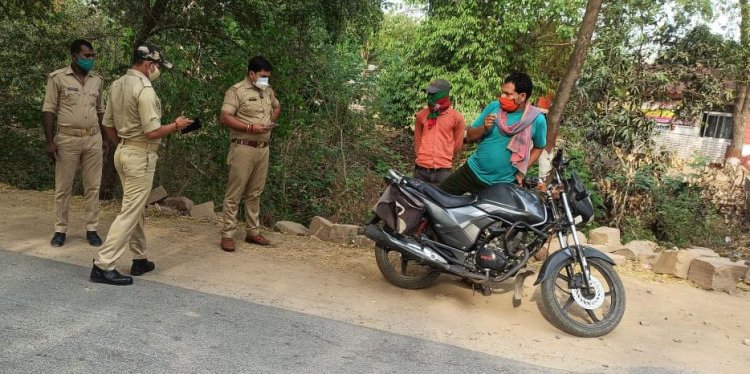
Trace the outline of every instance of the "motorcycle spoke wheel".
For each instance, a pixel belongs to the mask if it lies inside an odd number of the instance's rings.
[[[577,287],[572,280],[582,278],[582,269],[570,258],[555,266],[554,272],[555,276],[551,276],[543,281],[541,290],[542,296],[540,306],[544,315],[554,325],[564,331],[576,336],[585,337],[596,337],[605,335],[613,330],[619,323],[624,315],[625,305],[625,297],[624,288],[619,277],[610,264],[603,260],[589,257],[588,261],[592,279],[591,286],[588,290]]]
[[[416,260],[404,255],[397,251],[378,247],[375,250],[376,259],[379,270],[389,282],[399,287],[409,289],[422,289],[430,286],[441,273],[428,266],[420,264]]]

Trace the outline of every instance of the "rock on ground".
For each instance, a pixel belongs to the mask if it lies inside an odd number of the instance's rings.
[[[309,234],[309,230],[304,226],[298,223],[290,221],[278,221],[274,226],[275,230],[285,234],[294,235],[305,236]]]
[[[163,200],[163,205],[167,206],[181,212],[183,214],[188,214],[195,204],[192,200],[186,197],[182,196],[176,197],[169,197]]]
[[[311,236],[314,236],[322,240],[327,241],[329,240],[330,232],[333,225],[330,221],[325,218],[319,216],[315,216],[312,220],[308,231]]]
[[[688,279],[688,272],[691,266],[692,261],[697,258],[711,256],[712,251],[710,253],[702,249],[695,250],[691,249],[685,249],[681,250],[672,250],[662,251],[659,255],[657,259],[653,264],[652,270],[656,273],[661,274],[669,274],[684,279]]]
[[[213,221],[217,220],[217,216],[214,210],[214,205],[212,201],[210,201],[205,203],[198,205],[193,206],[190,210],[190,215],[195,218],[208,219]]]
[[[331,226],[330,231],[328,236],[328,240],[332,242],[343,243],[351,243],[357,235],[360,229],[360,227],[356,225],[340,224],[335,224]]]
[[[147,205],[154,204],[168,197],[168,193],[167,192],[164,188],[163,186],[159,186],[151,191],[147,201]]]
[[[610,247],[618,248],[622,247],[620,239],[620,233],[619,229],[610,227],[600,227],[590,231],[588,240],[589,244],[606,245]]]
[[[748,267],[743,264],[732,262],[729,259],[720,257],[704,257],[700,258],[696,258],[692,263],[689,270],[688,279],[694,282],[705,289],[710,289],[720,291],[731,291],[735,289],[737,281],[748,271]]]

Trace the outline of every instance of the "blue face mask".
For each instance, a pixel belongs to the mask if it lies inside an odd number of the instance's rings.
[[[94,64],[94,59],[92,58],[84,58],[78,57],[76,60],[76,64],[83,70],[86,72],[90,71],[93,68]]]

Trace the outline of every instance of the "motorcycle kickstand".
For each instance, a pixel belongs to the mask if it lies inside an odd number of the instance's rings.
[[[527,269],[516,274],[514,281],[514,284],[513,307],[516,308],[520,306],[522,301],[522,293],[525,279],[529,276],[535,273],[533,270]]]
[[[489,270],[486,270],[485,279],[482,283],[476,283],[472,282],[472,296],[474,296],[476,290],[475,287],[477,284],[479,287],[479,289],[483,296],[491,296],[493,292],[492,288],[489,284]]]

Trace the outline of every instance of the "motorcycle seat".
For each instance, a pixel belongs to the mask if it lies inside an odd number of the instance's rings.
[[[448,208],[456,208],[471,205],[477,201],[477,196],[473,195],[462,195],[458,196],[449,194],[429,183],[418,181],[418,184],[414,186],[420,191],[429,197],[443,207]],[[412,183],[413,185],[417,183]]]

